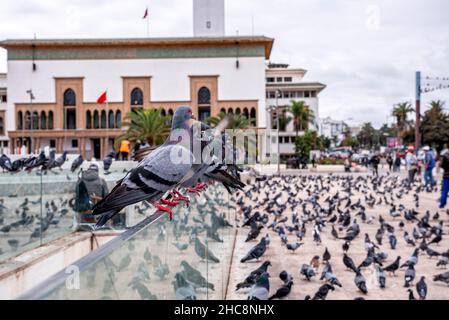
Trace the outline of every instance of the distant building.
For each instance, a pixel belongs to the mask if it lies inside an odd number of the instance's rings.
[[[7,73],[0,73],[0,152],[3,153],[3,152],[8,153],[9,151],[9,140],[6,134],[6,129],[5,127],[6,123],[7,101]]]
[[[345,137],[345,133],[346,133],[349,127],[344,121],[339,120],[335,120],[329,117],[320,119],[319,123],[320,131],[319,129],[320,135],[330,138],[334,147],[338,145],[343,141]]]
[[[308,70],[293,68],[289,68],[288,64],[269,64],[266,73],[266,102],[267,110],[266,115],[267,131],[272,131],[267,133],[268,142],[267,143],[270,147],[272,153],[277,153],[277,118],[278,114],[284,113],[286,118],[292,115],[287,111],[290,105],[292,100],[303,101],[312,112],[315,120],[308,124],[308,129],[318,131],[319,107],[319,94],[327,86],[321,83],[304,81],[303,79]],[[296,133],[292,119],[284,129],[281,124],[279,135],[279,148],[282,159],[295,154],[295,145]],[[303,135],[303,132],[298,133]]]
[[[225,9],[224,0],[193,0],[193,15],[194,37],[221,37],[225,35]]]

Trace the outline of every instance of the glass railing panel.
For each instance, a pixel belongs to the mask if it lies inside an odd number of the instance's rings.
[[[198,197],[191,196],[190,206],[180,205],[174,208],[174,218],[171,222],[166,214],[148,224],[141,224],[131,230],[139,228],[129,239],[126,232],[118,239],[113,241],[71,266],[59,275],[59,285],[47,291],[44,284],[34,289],[39,299],[208,299],[221,299],[225,297],[235,235],[234,218],[235,210],[229,202],[230,198],[224,188],[214,185],[209,187],[205,193]],[[78,281],[72,281],[78,271]],[[121,242],[122,237],[127,238]]]

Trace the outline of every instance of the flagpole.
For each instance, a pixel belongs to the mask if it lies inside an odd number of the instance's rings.
[[[105,157],[108,153],[109,145],[109,130],[110,122],[109,113],[108,88],[106,90],[106,115],[107,119],[106,126],[106,136]]]
[[[148,13],[146,18],[147,22],[147,38],[149,38],[150,30],[149,21],[149,17]]]

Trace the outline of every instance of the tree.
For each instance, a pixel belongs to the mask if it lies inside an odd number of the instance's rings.
[[[288,124],[292,121],[292,117],[288,116],[286,111],[285,110],[281,112],[280,111],[279,118],[279,130],[282,131],[286,131],[286,128]]]
[[[371,122],[368,122],[363,124],[361,129],[357,136],[357,139],[362,147],[371,149],[374,145],[375,144],[377,135],[376,130],[372,125]]]
[[[125,139],[131,142],[142,141],[146,141],[151,146],[156,146],[162,144],[170,132],[170,127],[171,121],[167,121],[167,117],[161,116],[161,110],[155,109],[138,109],[130,112],[126,115],[122,125],[128,128],[126,132],[116,138],[115,143],[117,145]]]
[[[392,113],[393,116],[396,117],[397,129],[397,136],[399,144],[402,144],[402,134],[403,136],[405,130],[410,126],[410,121],[409,123],[408,116],[409,114],[414,112],[415,111],[412,106],[410,102],[402,102],[394,106]]]
[[[296,132],[296,138],[299,134],[299,131],[307,130],[309,123],[314,121],[314,115],[312,110],[306,105],[304,101],[298,101],[292,100],[288,111],[292,114],[293,118],[294,127]]]
[[[298,155],[303,158],[308,159],[310,155],[310,151],[315,150],[322,150],[324,144],[322,140],[318,135],[316,131],[312,130],[306,130],[303,135],[296,137],[295,142],[295,150]]]
[[[429,109],[424,113],[421,124],[421,128],[423,143],[427,145],[435,147],[439,150],[442,150],[444,145],[449,143],[449,115],[444,112],[444,102],[437,100],[435,101],[431,101],[429,105]]]
[[[241,129],[242,130],[247,129],[251,126],[251,122],[255,120],[251,118],[249,119],[245,116],[241,114],[227,114],[223,112],[221,112],[215,117],[210,117],[205,120],[205,122],[213,127],[214,127],[223,120],[227,117],[228,117],[229,123],[227,128],[230,129],[237,130]]]

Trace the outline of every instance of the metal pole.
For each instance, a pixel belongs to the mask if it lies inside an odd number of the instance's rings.
[[[415,126],[415,150],[418,151],[420,144],[421,140],[420,135],[420,114],[421,94],[421,72],[417,70],[416,75],[416,108],[415,113],[416,117]]]
[[[280,175],[280,135],[279,137],[280,131],[280,115],[278,101],[279,96],[281,92],[282,91],[278,90],[276,92],[276,104],[277,122],[277,158],[278,156],[277,163],[277,174]]]
[[[33,118],[33,105],[32,105],[34,97],[32,91],[32,89],[28,89],[27,92],[30,96],[30,154],[34,154],[33,145],[33,125],[34,127]]]

